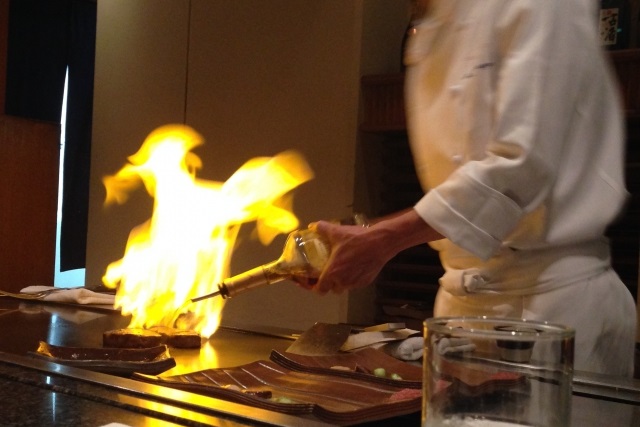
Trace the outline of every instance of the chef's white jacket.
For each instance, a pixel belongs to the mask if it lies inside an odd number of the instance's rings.
[[[439,252],[445,270],[436,304],[436,315],[491,315],[534,318],[562,323],[577,328],[576,367],[603,372],[615,370],[628,374],[635,337],[635,308],[632,297],[610,267],[609,246],[604,230],[619,214],[627,198],[624,182],[624,125],[619,91],[605,53],[601,50],[596,26],[597,0],[432,0],[432,10],[415,28],[405,50],[406,76],[406,108],[409,136],[418,175],[427,194],[414,206],[420,217],[447,238],[432,244]],[[613,360],[601,350],[614,342],[601,343],[603,331],[622,342],[614,350],[627,354]],[[602,316],[594,316],[591,310],[606,311]],[[610,300],[610,306],[602,306],[604,295]]]

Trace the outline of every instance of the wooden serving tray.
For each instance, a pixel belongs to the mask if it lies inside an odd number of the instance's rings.
[[[354,372],[350,373],[326,366],[334,362],[323,358],[328,356],[314,356],[284,355],[274,351],[275,360],[263,360],[236,367],[209,369],[186,374],[165,377],[136,374],[132,377],[139,380],[232,401],[264,409],[295,415],[311,415],[321,420],[341,425],[350,425],[415,413],[421,411],[422,393],[414,380],[391,380],[383,381],[371,374]],[[383,368],[389,372],[400,371],[415,374],[420,368],[397,360],[377,350],[370,349],[364,354],[353,353],[333,356],[343,366],[358,364],[369,367]]]
[[[176,362],[170,355],[166,345],[161,345],[156,347],[140,349],[102,348],[70,347],[53,345],[40,340],[38,349],[34,352],[30,352],[29,356],[65,365],[83,368],[88,370],[122,376],[129,376],[135,372],[153,375],[159,374],[176,366]]]

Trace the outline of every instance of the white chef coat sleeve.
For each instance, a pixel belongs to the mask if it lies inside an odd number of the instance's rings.
[[[432,189],[415,206],[416,211],[428,223],[456,244],[484,259],[490,258],[524,215],[536,208],[548,195],[556,174],[571,120],[579,87],[581,70],[589,51],[581,47],[596,41],[576,39],[584,36],[584,31],[577,31],[568,23],[583,20],[586,25],[591,23],[589,16],[571,16],[573,1],[563,2],[528,0],[510,0],[505,3],[488,24],[495,27],[495,46],[485,51],[498,53],[487,60],[493,61],[493,67],[477,68],[465,84],[482,86],[471,91],[493,99],[490,126],[492,130],[490,141],[485,142],[485,158],[469,160],[450,176],[446,181]],[[491,80],[479,76],[485,69],[495,75],[495,86],[488,85]],[[464,114],[473,121],[473,103]],[[595,27],[589,26],[595,37]],[[481,102],[473,99],[467,102]]]

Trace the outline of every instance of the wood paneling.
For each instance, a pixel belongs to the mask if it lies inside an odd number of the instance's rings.
[[[60,139],[60,125],[7,116],[0,116],[0,290],[17,291],[26,286],[33,285],[53,285],[55,261],[56,220]]]

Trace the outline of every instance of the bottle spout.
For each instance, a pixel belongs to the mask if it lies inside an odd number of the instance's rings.
[[[214,292],[190,299],[192,303],[219,296],[226,300],[238,294],[260,286],[269,284],[278,280],[269,280],[269,278],[264,271],[266,267],[277,263],[274,262],[263,266],[260,266],[225,280],[218,285],[218,290]]]
[[[221,295],[221,291],[219,290],[208,294],[193,298],[189,301],[193,302],[197,302],[206,299],[214,297]]]

